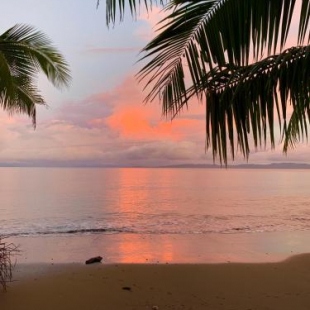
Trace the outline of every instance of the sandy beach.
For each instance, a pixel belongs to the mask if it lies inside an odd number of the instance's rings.
[[[213,309],[234,310],[275,309],[287,310],[296,309],[301,310],[310,308],[310,254],[296,255],[282,262],[270,263],[232,263],[210,264],[95,264],[91,265],[75,264],[23,264],[18,266],[15,272],[15,282],[10,284],[8,291],[0,293],[0,310],[39,309],[53,310],[100,309],[118,310],[149,309]]]

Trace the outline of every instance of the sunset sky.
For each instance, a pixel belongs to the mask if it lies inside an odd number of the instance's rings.
[[[139,52],[154,35],[154,29],[160,13],[156,9],[150,14],[141,14],[136,22],[129,17],[124,22],[108,29],[105,20],[105,1],[101,0],[100,7],[96,9],[97,0],[44,0],[2,0],[3,12],[1,22],[1,33],[17,23],[29,24],[44,32],[64,55],[70,65],[72,76],[72,82],[69,89],[57,90],[44,78],[40,77],[38,83],[49,108],[38,108],[37,129],[33,130],[30,119],[20,115],[9,116],[4,112],[0,111],[0,165],[20,164],[25,165],[85,166],[108,165],[134,166],[139,165],[160,165],[190,163],[212,163],[211,151],[205,152],[205,115],[204,106],[196,102],[191,103],[188,111],[184,111],[179,117],[172,121],[162,116],[159,101],[144,105],[142,101],[146,93],[142,91],[143,84],[138,84],[135,75],[139,69]],[[254,151],[250,156],[249,163],[290,162],[308,162],[310,152],[309,145],[304,144],[289,152],[288,156],[283,156],[280,143],[276,149],[271,152],[268,144],[266,149]],[[240,158],[236,162],[245,162]]]

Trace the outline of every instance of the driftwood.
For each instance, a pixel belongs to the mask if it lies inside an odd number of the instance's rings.
[[[98,257],[89,258],[91,259],[86,260],[85,264],[100,263],[102,259],[102,257],[100,256],[96,256]]]
[[[8,243],[3,241],[4,237],[0,238],[0,286],[2,286],[3,290],[6,291],[8,282],[12,282],[12,270],[14,266],[12,262],[12,256],[16,253],[18,252],[18,247],[12,243]]]

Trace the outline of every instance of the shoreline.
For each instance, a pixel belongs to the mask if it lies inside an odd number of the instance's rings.
[[[310,280],[310,254],[302,254],[293,256],[280,262],[258,263],[166,264],[95,264],[91,265],[75,264],[25,264],[20,266],[26,273],[17,281],[11,284],[6,293],[0,292],[0,308],[6,310],[19,310],[22,304],[24,310],[32,309],[61,310],[81,309],[138,310],[170,309],[195,310],[217,309],[221,310],[244,309],[279,309],[283,310],[300,309],[308,309],[310,304],[309,284]]]
[[[19,263],[84,263],[88,258],[101,255],[104,263],[214,263],[235,262],[252,263],[281,261],[291,256],[310,252],[310,231],[294,231],[292,232],[273,232],[251,233],[222,234],[172,235],[108,234],[75,235],[57,236],[53,235],[30,237],[15,237],[7,238],[5,242],[12,242],[20,247],[21,253],[14,258]]]

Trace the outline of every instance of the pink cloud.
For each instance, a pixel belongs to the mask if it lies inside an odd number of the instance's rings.
[[[162,9],[162,7],[153,6],[152,9],[147,12],[146,10],[143,10],[139,16],[138,15],[138,20],[144,22],[136,31],[134,34],[135,35],[145,41],[149,41],[150,40],[155,36],[155,32],[158,27],[158,23],[164,18],[166,14]]]
[[[143,141],[168,140],[179,141],[185,138],[193,131],[201,131],[202,136],[204,133],[204,118],[197,117],[197,115],[203,115],[204,109],[202,105],[196,105],[195,109],[189,110],[195,114],[193,118],[189,113],[183,112],[180,118],[176,118],[172,122],[161,117],[161,108],[158,103],[153,102],[147,104],[143,104],[143,99],[146,94],[142,91],[141,87],[133,77],[127,77],[120,85],[113,90],[114,96],[106,96],[105,93],[95,95],[98,101],[102,100],[101,104],[108,104],[110,111],[110,115],[94,115],[94,117],[88,118],[87,122],[90,126],[99,127],[107,126],[111,132],[117,133],[119,138]],[[188,113],[188,119],[186,117]]]
[[[157,6],[153,5],[151,10],[148,11],[144,10],[141,13],[138,17],[138,20],[141,20],[146,22],[154,29],[163,18],[167,15],[161,6]]]
[[[124,138],[139,140],[163,140],[180,141],[185,138],[185,133],[192,130],[192,127],[196,126],[197,120],[178,119],[171,122],[167,122],[159,120],[155,121],[153,116],[150,112],[154,109],[150,108],[133,106],[128,106],[116,110],[106,121],[110,128],[116,131]]]

